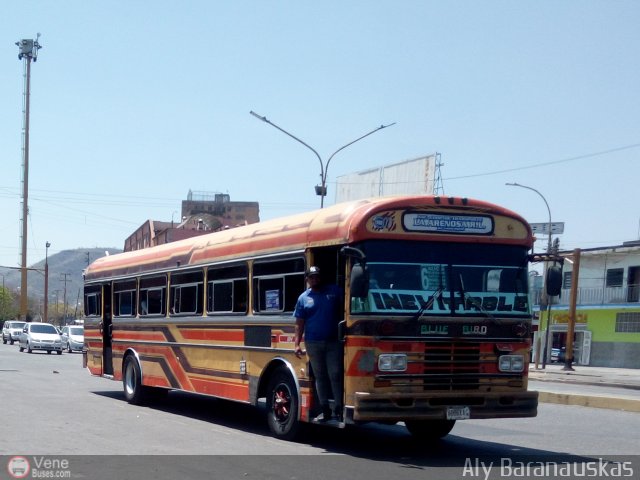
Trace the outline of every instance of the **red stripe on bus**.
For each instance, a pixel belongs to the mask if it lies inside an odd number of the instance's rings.
[[[113,335],[113,339],[119,341],[133,341],[137,340],[148,341],[160,341],[165,342],[167,340],[163,332],[149,332],[141,331],[137,332],[129,331],[114,331]]]
[[[198,340],[219,341],[244,342],[244,330],[215,330],[205,329],[201,330],[185,329],[179,329],[181,336],[186,340]]]

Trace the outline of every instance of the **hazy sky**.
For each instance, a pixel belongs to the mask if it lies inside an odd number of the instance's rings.
[[[262,220],[319,207],[313,188],[319,181],[320,165],[311,151],[248,113],[253,110],[310,144],[325,159],[339,147],[382,124],[398,122],[337,154],[329,165],[327,205],[334,202],[336,176],[440,152],[445,194],[489,200],[521,213],[529,222],[546,222],[549,215],[542,199],[531,191],[504,185],[515,181],[540,190],[550,205],[553,221],[565,221],[561,248],[613,245],[638,238],[640,226],[640,26],[640,1],[396,1],[131,1],[4,1],[0,18],[0,210],[4,216],[0,246],[0,265],[14,266],[20,263],[21,166],[23,67],[15,41],[41,33],[38,61],[32,65],[28,264],[44,258],[46,241],[51,242],[50,254],[77,247],[123,247],[124,239],[147,219],[177,220],[188,190],[226,192],[236,201],[259,201]],[[542,236],[536,250],[547,242]]]

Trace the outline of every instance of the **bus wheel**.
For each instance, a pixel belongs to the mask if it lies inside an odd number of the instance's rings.
[[[293,440],[298,433],[300,427],[300,423],[298,419],[298,396],[295,384],[288,371],[283,368],[276,370],[269,383],[267,395],[267,419],[270,430],[277,437],[286,440]]]
[[[123,372],[123,388],[125,397],[128,402],[135,405],[139,405],[143,403],[144,397],[144,390],[142,386],[141,370],[137,360],[133,355],[128,355],[125,360]]]
[[[455,420],[406,420],[405,424],[410,433],[417,439],[426,440],[437,440],[447,435],[453,428],[455,424]]]

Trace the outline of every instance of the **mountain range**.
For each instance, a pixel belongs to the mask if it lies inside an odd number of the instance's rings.
[[[55,302],[57,297],[59,303],[62,305],[66,286],[67,305],[75,305],[80,299],[83,283],[83,270],[93,261],[108,254],[122,253],[122,249],[110,248],[79,248],[72,250],[64,250],[48,256],[47,260],[49,272],[49,299],[51,303]],[[44,277],[45,259],[29,266],[32,270],[28,270],[27,279],[28,293],[30,301],[39,302],[44,296]],[[19,267],[9,268],[0,266],[0,273],[3,277],[4,286],[7,290],[18,293],[21,285],[21,272]]]

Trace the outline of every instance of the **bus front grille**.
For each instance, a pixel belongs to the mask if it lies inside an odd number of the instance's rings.
[[[474,390],[479,388],[480,373],[480,343],[462,343],[452,342],[450,343],[424,343],[424,356],[422,360],[422,369],[424,382],[423,386],[425,390]]]

